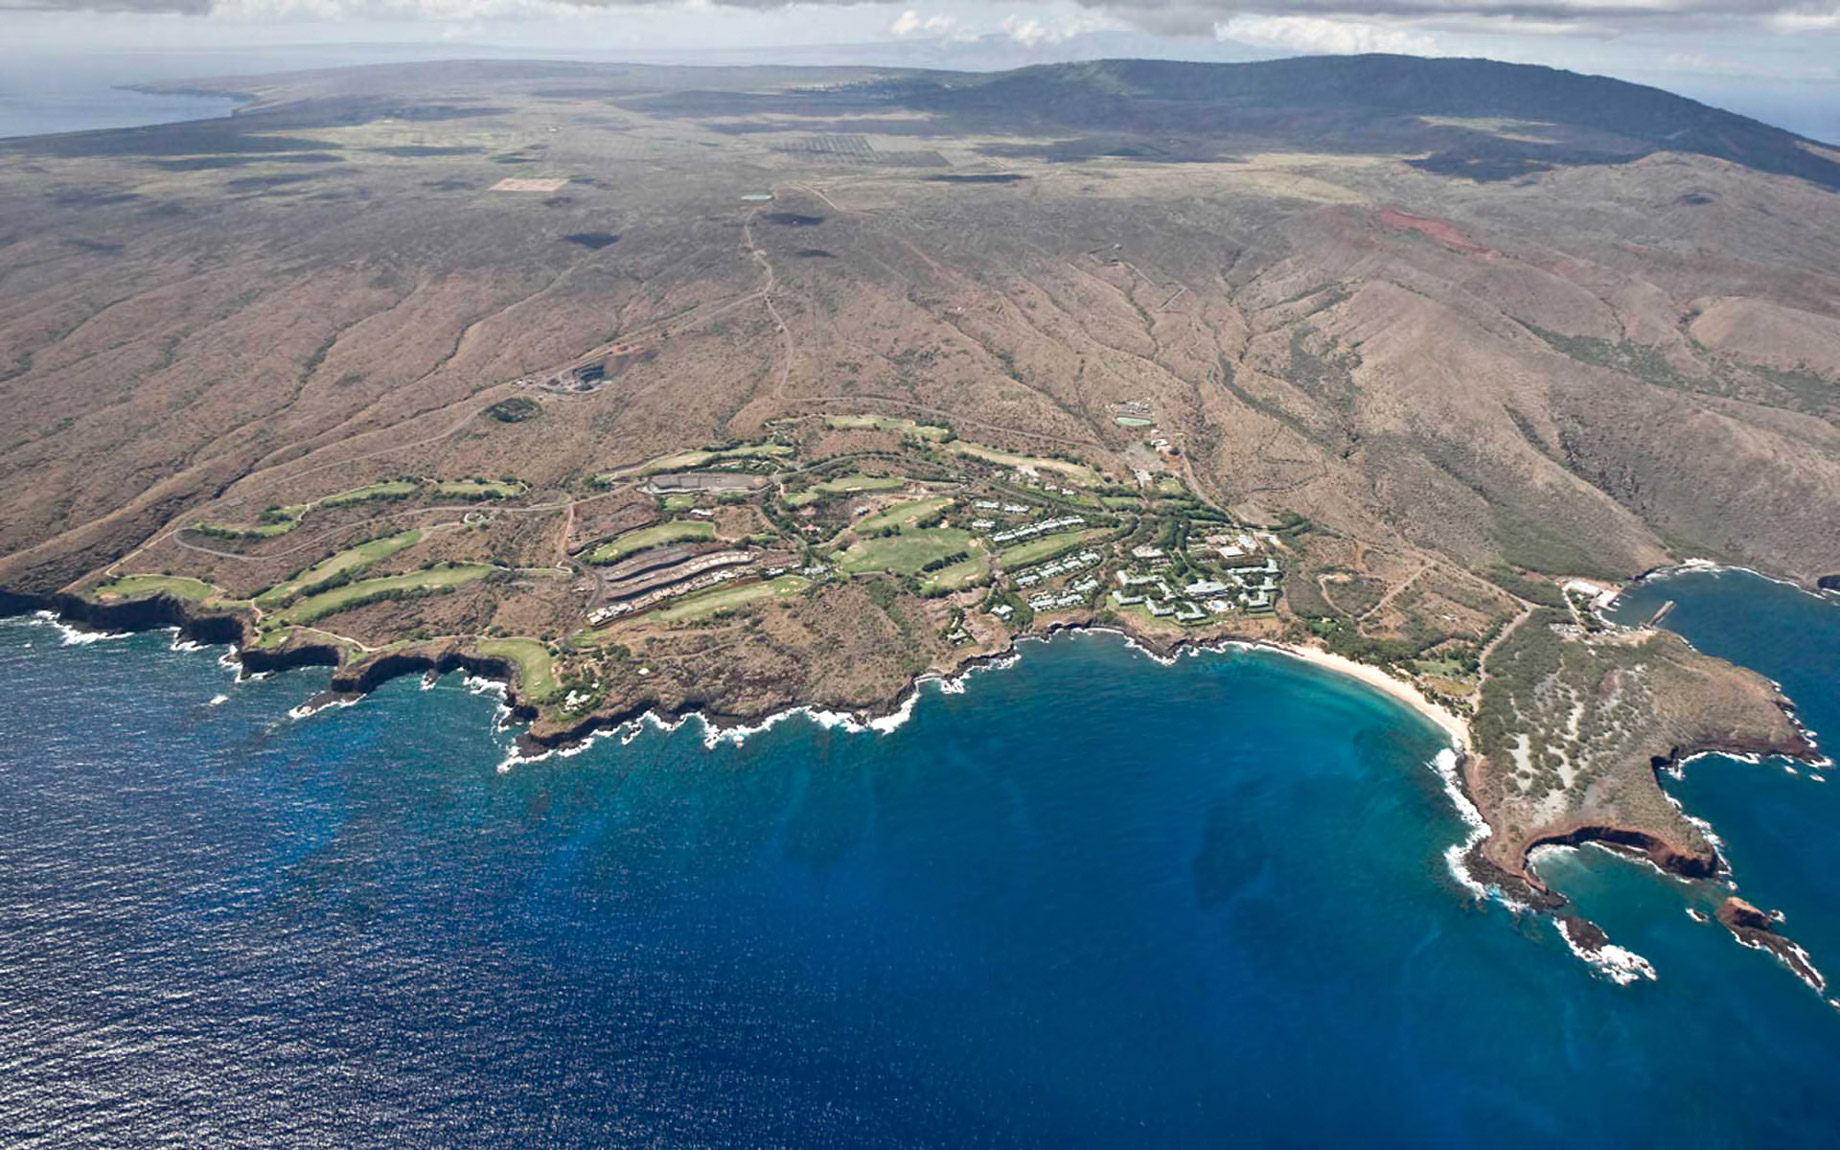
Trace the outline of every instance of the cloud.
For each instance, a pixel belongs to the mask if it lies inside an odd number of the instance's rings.
[[[1213,36],[1221,26],[1247,30],[1284,46],[1397,43],[1422,51],[1424,30],[1564,33],[1579,30],[1606,32],[1634,28],[1669,30],[1739,26],[1783,36],[1840,32],[1840,0],[1068,0],[1101,21],[1116,20],[1164,34]],[[0,0],[0,10],[202,13],[343,17],[372,16],[453,19],[480,12],[518,9],[569,10],[636,8],[708,12],[721,7],[768,12],[825,7],[860,7],[874,0],[543,0],[523,3],[503,0]],[[1004,31],[1022,43],[1053,42],[1096,25],[1076,20],[1050,22],[1038,16],[1014,16],[1003,22]],[[904,12],[889,31],[898,36],[961,37],[965,32],[953,16]]]
[[[1002,21],[1000,27],[1003,33],[1015,41],[1027,47],[1033,47],[1043,44],[1057,44],[1081,34],[1092,31],[1101,26],[1101,21],[1088,17],[1078,17],[1053,24],[1046,23],[1036,18],[1027,18],[1011,15]]]
[[[1436,55],[1439,50],[1436,39],[1431,35],[1403,28],[1356,20],[1334,19],[1312,16],[1236,16],[1213,26],[1216,38],[1263,47],[1282,48],[1308,54],[1339,54],[1384,53],[1422,55]]]
[[[937,14],[923,16],[918,10],[908,9],[893,22],[888,31],[897,38],[929,37],[947,40],[962,38],[963,34],[958,31],[958,20],[956,16]]]
[[[1771,16],[1769,23],[1773,30],[1789,34],[1808,32],[1829,32],[1840,30],[1840,3],[1825,11],[1813,9],[1781,12]]]

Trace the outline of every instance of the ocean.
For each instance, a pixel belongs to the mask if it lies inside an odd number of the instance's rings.
[[[743,740],[708,746],[697,721],[501,771],[511,732],[493,730],[498,699],[460,677],[395,680],[355,706],[288,718],[326,679],[312,669],[238,683],[214,651],[176,650],[163,632],[69,644],[53,624],[16,618],[0,628],[0,1026],[0,1141],[9,1146],[684,1146],[1551,1145],[1713,1146],[1829,1142],[1840,1119],[1840,1013],[1777,963],[1685,913],[1717,895],[1594,848],[1547,855],[1542,871],[1658,976],[1618,986],[1573,956],[1549,923],[1471,900],[1443,857],[1468,832],[1431,765],[1441,740],[1427,722],[1372,690],[1272,652],[1234,651],[1159,663],[1105,634],[1060,636],[949,691],[926,685],[906,724],[883,734],[793,718]],[[1748,898],[1787,911],[1787,931],[1840,975],[1840,893],[1824,868],[1840,840],[1840,789],[1782,767],[1706,757],[1671,787],[1722,836]],[[1746,575],[1690,575],[1641,587],[1630,609],[1677,600],[1670,622],[1706,649],[1742,658],[1793,687],[1809,725],[1840,730],[1840,607]]]
[[[130,127],[229,116],[238,102],[228,97],[139,92],[118,85],[201,74],[148,64],[135,57],[37,54],[25,52],[0,48],[0,139],[40,134]]]

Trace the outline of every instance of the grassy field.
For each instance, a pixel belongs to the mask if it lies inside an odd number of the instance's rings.
[[[892,527],[911,528],[915,523],[951,506],[954,502],[953,497],[936,497],[895,504],[882,511],[865,517],[852,526],[855,531],[865,534],[881,531]]]
[[[263,591],[253,601],[260,607],[268,607],[315,588],[340,575],[367,567],[420,541],[424,534],[419,530],[411,530],[371,541],[335,554],[306,570],[294,578]]]
[[[845,494],[876,491],[897,490],[905,486],[906,480],[899,476],[867,476],[860,474],[852,474],[817,484],[813,489],[829,494]]]
[[[438,494],[470,500],[492,500],[513,498],[522,494],[527,490],[526,485],[517,482],[470,480],[438,481],[434,486]]]
[[[552,661],[547,647],[538,640],[515,639],[488,639],[480,641],[479,650],[482,655],[507,659],[517,665],[520,694],[529,702],[541,702],[555,695],[559,686],[554,676]]]
[[[473,564],[429,568],[400,575],[357,581],[306,597],[273,614],[272,618],[280,625],[295,625],[309,623],[321,618],[396,594],[456,587],[482,578],[494,570],[491,566]]]
[[[763,443],[742,445],[733,448],[683,451],[655,458],[637,466],[620,469],[606,476],[611,479],[664,472],[692,470],[716,462],[733,459],[782,457],[793,454],[795,449],[785,444]]]
[[[264,523],[253,526],[245,526],[213,522],[200,522],[194,525],[195,529],[209,535],[224,538],[272,538],[291,532],[298,524],[298,518],[281,521]]]
[[[1056,533],[1029,540],[1001,552],[1001,559],[1006,569],[1015,569],[1040,562],[1104,534],[1102,530],[1088,530]]]
[[[913,420],[871,415],[826,415],[825,420],[826,426],[835,429],[869,429],[885,431],[909,437],[937,442],[944,441],[952,434],[947,428],[931,425],[920,424]]]
[[[147,574],[126,576],[96,588],[97,595],[124,598],[138,598],[162,594],[178,598],[201,601],[222,595],[221,589],[194,578]]]
[[[712,523],[692,520],[673,521],[626,533],[596,548],[586,560],[593,564],[611,564],[626,556],[640,551],[670,543],[688,541],[709,541],[715,539],[715,528]]]
[[[695,493],[682,492],[665,496],[662,502],[665,510],[674,512],[689,510],[696,505],[698,497]]]
[[[920,586],[923,593],[931,593],[957,590],[982,582],[989,574],[990,563],[988,554],[974,554],[971,558],[930,573],[922,578]]]
[[[860,540],[837,557],[838,569],[848,574],[876,571],[885,571],[905,575],[918,574],[926,564],[959,552],[973,550],[973,539],[968,532],[953,528],[929,528],[888,537]]]
[[[978,444],[957,441],[949,445],[949,449],[962,455],[1015,468],[1028,467],[1040,472],[1055,473],[1079,486],[1098,487],[1105,485],[1105,480],[1098,472],[1086,465],[1057,459],[1023,456],[986,447]]]
[[[797,594],[810,586],[809,581],[797,575],[785,575],[769,581],[715,590],[683,599],[671,607],[657,613],[656,618],[670,622],[692,620],[753,603]]]
[[[859,474],[852,474],[813,485],[810,489],[788,495],[785,501],[789,506],[798,507],[813,503],[831,495],[897,490],[905,486],[906,479],[894,476],[867,476]]]
[[[307,513],[317,507],[332,508],[377,500],[405,498],[422,490],[424,484],[413,480],[391,480],[332,494],[312,503],[287,506],[263,514],[260,524],[249,526],[200,521],[194,528],[210,535],[228,538],[273,538],[293,531]],[[525,484],[509,481],[457,480],[433,482],[433,490],[440,495],[474,501],[513,498],[528,490]]]
[[[402,498],[416,493],[419,488],[417,483],[407,480],[396,480],[376,483],[327,496],[317,502],[322,507],[336,507],[374,500]]]

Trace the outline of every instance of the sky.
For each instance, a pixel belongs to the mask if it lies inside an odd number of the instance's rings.
[[[906,0],[895,3],[757,0],[0,0],[0,53],[25,54],[41,64],[82,57],[119,56],[139,61],[140,78],[263,70],[369,60],[478,55],[568,56],[581,58],[901,64],[986,69],[1050,60],[1124,55],[1227,60],[1277,55],[1367,52],[1476,56],[1557,66],[1655,84],[1829,140],[1840,139],[1840,0],[1302,0],[1292,3],[1227,0]]]

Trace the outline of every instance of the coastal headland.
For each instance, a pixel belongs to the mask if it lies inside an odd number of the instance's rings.
[[[1492,64],[1359,58],[1246,69],[1115,62],[971,78],[875,69],[757,71],[480,63],[247,77],[221,82],[248,100],[228,119],[1,143],[1,398],[11,419],[0,453],[0,597],[99,627],[169,626],[238,648],[245,667],[331,666],[333,698],[351,698],[396,675],[455,667],[503,678],[529,754],[562,748],[646,714],[745,728],[802,706],[871,723],[899,715],[920,682],[1008,656],[1018,641],[1070,628],[1113,628],[1156,654],[1235,643],[1271,646],[1384,691],[1431,722],[1462,756],[1451,785],[1482,826],[1465,872],[1524,905],[1553,905],[1527,858],[1540,844],[1589,841],[1634,848],[1674,873],[1721,874],[1716,846],[1664,793],[1655,774],[1703,750],[1814,756],[1778,689],[1655,628],[1611,624],[1602,604],[1626,578],[1705,554],[1809,585],[1840,568],[1838,239],[1824,230],[1840,168],[1798,139],[1731,116],[1698,133],[1709,108],[1624,85],[1578,94],[1583,77]],[[1606,139],[1598,110],[1636,101],[1653,137]],[[1506,104],[1455,116],[1449,104],[1485,87]],[[1362,110],[1374,83],[1403,101],[1382,117]]]

